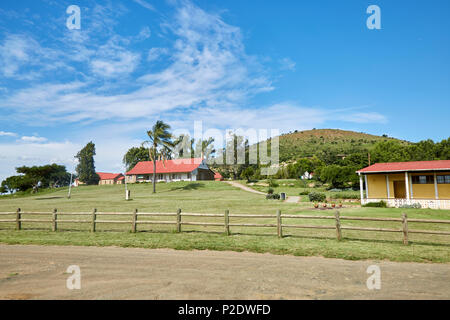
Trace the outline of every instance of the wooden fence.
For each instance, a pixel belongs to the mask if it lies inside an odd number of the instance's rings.
[[[334,216],[304,215],[292,215],[282,214],[279,209],[275,215],[265,214],[230,214],[228,209],[222,214],[186,213],[182,213],[180,208],[176,213],[141,213],[136,209],[133,213],[103,212],[97,212],[97,208],[90,212],[58,212],[56,208],[51,212],[24,212],[19,209],[15,212],[1,212],[0,217],[11,215],[15,215],[14,219],[0,219],[0,223],[16,223],[16,230],[22,230],[22,222],[47,223],[51,224],[51,231],[57,232],[59,224],[70,223],[81,223],[90,224],[91,228],[91,232],[96,232],[96,226],[103,223],[114,224],[128,224],[131,228],[131,232],[136,233],[138,224],[170,225],[174,225],[177,232],[182,232],[182,225],[199,226],[214,226],[223,227],[226,235],[231,235],[230,227],[243,227],[276,228],[278,237],[283,238],[283,229],[289,228],[310,229],[324,229],[335,230],[337,240],[341,240],[343,236],[341,231],[348,230],[386,232],[394,232],[403,233],[403,244],[408,245],[408,233],[425,234],[450,235],[450,231],[424,230],[408,229],[408,222],[432,224],[450,224],[450,220],[414,219],[408,219],[404,212],[401,218],[387,218],[340,216],[339,211],[335,211]],[[389,222],[399,222],[401,227],[397,229],[350,226],[343,226],[341,221],[366,221]],[[283,223],[283,219],[313,220],[320,219],[335,220],[335,225],[321,225],[287,224]],[[213,222],[192,222],[182,221],[182,217],[199,217],[224,218],[223,223]],[[253,219],[273,219],[274,223],[265,224],[259,223],[230,223],[230,218]],[[138,217],[175,217],[174,221],[159,221],[139,220]],[[111,220],[97,219],[100,217],[110,217],[113,216],[130,216],[131,220]],[[85,220],[73,219],[57,219],[63,216],[84,216],[89,217]],[[49,219],[27,219],[25,215],[49,216]]]

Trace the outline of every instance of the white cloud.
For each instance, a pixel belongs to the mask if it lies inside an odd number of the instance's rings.
[[[114,94],[107,94],[86,82],[81,85],[74,83],[59,84],[45,83],[21,90],[9,96],[5,101],[1,101],[3,106],[13,109],[23,118],[40,118],[46,121],[58,121],[73,122],[82,120],[131,119],[154,116],[170,110],[203,106],[210,108],[228,108],[244,103],[246,99],[260,92],[269,91],[273,89],[270,81],[254,57],[248,56],[245,52],[240,29],[225,23],[219,16],[207,13],[189,2],[183,2],[182,6],[178,7],[174,18],[167,27],[176,37],[167,61],[172,62],[164,69],[155,73],[148,73],[140,77],[135,84],[138,88],[128,93]],[[100,47],[95,56],[89,59],[92,72],[98,76],[120,78],[134,71],[140,59],[138,55],[123,48],[121,44],[125,40],[119,37],[112,37],[106,44]],[[165,49],[161,49],[158,53],[166,53]]]
[[[8,136],[13,137],[17,136],[17,134],[12,132],[10,132],[0,131],[0,136]]]
[[[281,66],[282,71],[283,70],[286,70],[295,71],[296,63],[289,58],[284,58],[279,61]]]
[[[136,3],[147,9],[151,10],[152,11],[156,11],[156,9],[149,3],[143,0],[132,0]]]
[[[166,48],[153,48],[149,50],[147,58],[147,61],[153,61],[157,60],[163,55],[167,55],[169,52],[170,51]]]
[[[35,142],[33,143],[43,142],[47,141],[47,139],[43,137],[33,136],[22,136],[21,139],[22,141],[29,142]]]

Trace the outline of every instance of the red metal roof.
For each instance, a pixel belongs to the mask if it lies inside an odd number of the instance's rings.
[[[356,172],[360,173],[364,173],[387,172],[394,172],[417,171],[425,171],[446,170],[450,170],[450,160],[437,160],[433,161],[423,161],[401,162],[381,163],[377,163]]]
[[[219,172],[215,172],[214,177],[214,179],[223,179],[223,177]]]
[[[117,178],[123,174],[117,173],[112,173],[96,172],[99,176],[100,178],[100,180],[113,180]]]
[[[202,161],[202,158],[194,158],[190,159],[185,159],[167,160],[163,161],[159,160],[156,161],[156,173],[178,173],[191,172],[199,167]],[[135,167],[126,173],[127,175],[146,174],[153,174],[153,161],[142,161],[137,163]]]

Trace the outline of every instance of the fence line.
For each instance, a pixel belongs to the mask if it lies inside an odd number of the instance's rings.
[[[408,219],[404,212],[401,218],[386,218],[364,217],[340,216],[339,211],[336,211],[334,216],[324,216],[302,215],[282,214],[278,209],[276,214],[230,214],[229,210],[225,210],[223,214],[201,213],[183,213],[179,208],[176,213],[152,213],[140,212],[136,209],[132,213],[116,212],[98,212],[96,208],[91,212],[60,212],[56,209],[51,212],[31,212],[23,211],[19,208],[14,212],[0,212],[0,216],[16,215],[14,219],[0,219],[0,223],[16,223],[16,230],[22,230],[22,222],[45,223],[51,223],[51,230],[56,232],[61,223],[91,223],[91,232],[96,232],[97,224],[131,224],[131,232],[137,232],[137,226],[141,224],[160,225],[175,225],[177,233],[182,231],[182,225],[193,226],[215,226],[224,227],[225,235],[231,235],[230,227],[260,227],[277,228],[277,237],[283,238],[283,228],[290,228],[336,230],[336,237],[338,241],[342,239],[342,230],[366,231],[403,233],[403,242],[406,246],[409,242],[408,237],[408,233],[425,234],[450,235],[449,231],[425,230],[412,230],[408,228],[408,223],[446,224],[450,224],[450,220],[416,219]],[[401,222],[401,229],[384,228],[345,226],[341,225],[342,220],[347,221],[368,221]],[[335,226],[315,225],[287,224],[283,223],[283,219],[326,219],[335,221]],[[230,218],[241,218],[250,219],[273,218],[277,223],[230,223]],[[212,222],[192,222],[182,221],[182,217],[201,217],[224,218],[224,223]],[[143,220],[139,220],[138,217],[176,217],[175,221]],[[103,220],[98,218],[110,216],[131,216],[131,221],[117,220]],[[90,220],[68,219],[57,219],[62,216],[90,216]],[[51,219],[32,219],[22,218],[26,215],[42,215],[51,216]]]

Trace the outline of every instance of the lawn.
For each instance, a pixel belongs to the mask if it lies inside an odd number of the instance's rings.
[[[410,245],[406,246],[402,244],[402,233],[367,232],[343,230],[344,240],[337,242],[334,230],[300,229],[283,229],[284,238],[280,239],[276,238],[276,227],[263,228],[231,227],[231,236],[224,235],[223,227],[215,226],[183,226],[180,234],[175,233],[173,225],[138,225],[138,233],[134,234],[130,232],[130,224],[113,225],[100,223],[96,233],[89,233],[90,224],[78,224],[66,223],[58,226],[58,232],[51,232],[49,223],[24,222],[22,231],[14,230],[15,223],[0,223],[0,242],[10,244],[88,245],[157,248],[225,250],[267,252],[278,254],[311,255],[349,259],[386,259],[396,261],[450,262],[450,236],[410,234]],[[227,209],[233,214],[275,214],[278,209],[284,214],[334,215],[334,210],[321,210],[313,209],[311,203],[285,203],[275,200],[266,200],[264,196],[247,192],[233,187],[223,182],[196,182],[158,183],[156,195],[151,193],[151,184],[139,184],[129,185],[132,197],[132,201],[125,201],[124,186],[82,186],[72,189],[72,198],[67,200],[67,188],[35,195],[0,197],[0,212],[15,211],[18,207],[25,211],[52,211],[55,207],[60,212],[90,212],[95,208],[103,212],[132,212],[136,207],[141,212],[155,212],[174,213],[179,207],[184,212],[209,213],[222,213]],[[348,206],[340,209],[341,216],[399,217],[405,211],[409,218],[421,218],[450,220],[450,210],[371,208],[362,208],[354,206]],[[353,226],[378,227],[400,229],[401,225],[397,222],[342,221],[342,225]],[[334,220],[305,220],[283,219],[283,224],[293,224],[334,225]],[[257,219],[231,218],[231,223],[277,223],[273,217]],[[410,223],[410,229],[426,229],[450,231],[450,225],[423,224],[417,225]],[[223,218],[182,217],[184,221],[223,222]],[[129,216],[117,216],[106,218],[112,220],[130,220]],[[142,219],[161,219],[174,221],[175,217],[154,218],[142,217]],[[39,216],[27,216],[27,218],[39,218]],[[79,219],[89,219],[80,215]]]

